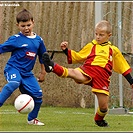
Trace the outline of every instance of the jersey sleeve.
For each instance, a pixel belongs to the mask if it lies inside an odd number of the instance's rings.
[[[129,73],[131,72],[131,67],[130,66],[122,54],[118,48],[114,46],[113,49],[114,54],[113,55],[113,70],[118,73],[123,75],[124,76]]]
[[[17,41],[16,36],[12,36],[10,37],[9,37],[7,41],[6,41],[2,44],[0,44],[0,55],[1,53],[10,52],[12,51],[16,48],[17,44],[16,46]]]
[[[68,54],[67,59],[69,64],[83,63],[87,58],[91,51],[92,45],[93,44],[89,43],[87,44],[78,52],[77,52],[73,50],[68,49],[70,50],[68,50]]]
[[[42,54],[47,51],[46,48],[45,44],[42,38],[40,40],[40,44],[38,52],[39,60],[40,63],[43,64],[42,58]]]

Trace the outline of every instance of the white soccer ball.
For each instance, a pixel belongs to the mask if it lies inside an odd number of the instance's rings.
[[[34,106],[34,101],[32,97],[26,94],[21,94],[15,99],[14,104],[14,105],[16,109],[19,113],[25,114],[29,113],[33,110]]]

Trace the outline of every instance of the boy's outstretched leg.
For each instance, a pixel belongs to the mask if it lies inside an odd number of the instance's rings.
[[[68,75],[68,69],[56,63],[54,63],[46,51],[45,53],[43,53],[42,57],[43,63],[45,67],[46,72],[51,73],[49,72],[53,72],[60,77],[67,77]]]

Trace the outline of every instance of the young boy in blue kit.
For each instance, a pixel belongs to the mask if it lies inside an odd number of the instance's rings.
[[[44,125],[44,123],[40,122],[37,118],[42,102],[42,98],[43,94],[38,82],[43,82],[46,74],[44,66],[42,60],[42,54],[47,51],[46,50],[43,39],[35,33],[33,32],[34,22],[32,14],[31,14],[28,10],[24,9],[18,13],[16,17],[17,25],[17,26],[20,31],[18,34],[10,36],[7,41],[0,45],[0,54],[7,52],[11,52],[11,56],[8,61],[5,67],[4,71],[4,75],[7,81],[7,83],[2,89],[0,93],[0,105],[1,107],[4,103],[17,88],[19,88],[21,93],[24,93],[29,95],[33,97],[35,104],[33,111],[28,114],[28,119],[27,117],[28,124],[39,125]],[[36,61],[37,57],[39,57],[40,67],[41,65],[41,71],[39,74],[38,80],[37,80],[32,72],[34,66]]]

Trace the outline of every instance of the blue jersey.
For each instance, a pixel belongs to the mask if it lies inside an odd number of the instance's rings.
[[[35,64],[37,56],[38,55],[40,64],[44,64],[42,62],[42,55],[45,51],[46,53],[46,48],[43,39],[39,36],[35,34],[34,36],[25,36],[20,32],[21,33],[12,36],[8,38],[8,40],[4,42],[4,43],[0,45],[0,54],[3,53],[7,52],[11,52],[11,56],[6,64],[13,67],[17,69],[20,73],[24,73],[31,72]]]

